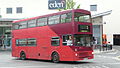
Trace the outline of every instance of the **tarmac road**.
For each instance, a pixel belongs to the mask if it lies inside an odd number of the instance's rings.
[[[119,48],[117,47],[113,47],[118,49],[115,49],[117,50],[110,52],[112,51],[108,52],[110,51],[106,52],[103,52],[95,54],[95,58],[91,60],[87,60],[76,62],[68,62],[52,63],[51,61],[35,60],[29,60],[31,59],[27,60],[19,60],[18,58],[12,57],[11,56],[11,52],[9,51],[0,51],[0,68],[120,68],[120,59],[116,57],[120,55],[120,51],[118,50],[120,47]]]

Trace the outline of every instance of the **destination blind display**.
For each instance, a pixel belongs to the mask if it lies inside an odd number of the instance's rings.
[[[90,26],[88,25],[78,25],[78,32],[90,32]]]

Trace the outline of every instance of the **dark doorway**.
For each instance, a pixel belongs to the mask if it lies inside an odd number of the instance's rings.
[[[120,45],[120,34],[114,34],[113,37],[113,44],[116,45]]]

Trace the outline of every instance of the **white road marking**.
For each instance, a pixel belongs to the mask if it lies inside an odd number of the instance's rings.
[[[80,66],[67,66],[63,67],[58,65],[56,66],[55,67],[55,68],[59,67],[64,68],[110,68],[104,65],[100,66],[101,65],[88,65],[82,66],[84,65]],[[38,67],[39,68],[51,68],[51,66],[18,66],[14,67],[0,67],[1,68],[34,68]]]
[[[0,67],[1,68],[17,68],[15,67]]]
[[[77,67],[72,67],[75,68],[79,68]]]
[[[100,66],[96,66],[96,68],[102,68]]]
[[[49,67],[47,66],[17,66],[15,67],[0,67],[1,68],[30,68],[33,67],[31,68],[37,67],[44,68],[45,67]]]
[[[110,54],[114,53],[112,54],[116,53],[116,50],[118,53],[118,50],[114,49],[105,51],[94,50],[93,54],[96,54],[103,53],[109,54],[112,53]]]
[[[118,52],[118,50],[117,50],[114,52],[106,53],[109,54],[117,54]]]
[[[110,68],[104,65],[84,65],[86,66],[80,65],[82,66],[66,66],[63,68]]]
[[[120,66],[120,63],[104,63],[107,64],[118,65],[119,64]]]
[[[104,68],[110,68],[104,65],[101,66]]]
[[[108,58],[111,59],[119,60],[120,62],[120,56],[113,57],[100,55],[97,55],[97,57],[107,58],[108,60]]]
[[[101,55],[97,55],[97,57],[107,58],[112,59],[116,59],[116,57],[105,56]]]

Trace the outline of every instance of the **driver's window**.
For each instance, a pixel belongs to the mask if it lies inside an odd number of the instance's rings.
[[[72,35],[63,35],[63,43],[62,41],[63,45],[73,46],[71,45],[73,45],[72,42]]]

